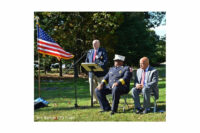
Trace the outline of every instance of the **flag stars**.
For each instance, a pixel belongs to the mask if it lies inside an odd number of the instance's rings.
[[[45,41],[49,41],[55,43],[56,43],[47,33],[40,28],[40,31],[39,36],[40,34],[39,38],[45,40]]]

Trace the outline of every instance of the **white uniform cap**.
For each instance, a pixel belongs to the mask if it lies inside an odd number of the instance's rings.
[[[125,60],[125,56],[120,55],[116,54],[115,53],[115,58],[112,60],[119,60],[124,62]]]

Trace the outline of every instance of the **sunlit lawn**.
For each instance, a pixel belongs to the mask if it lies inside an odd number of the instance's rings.
[[[157,112],[155,113],[151,113],[143,115],[140,115],[133,113],[133,108],[134,108],[131,90],[128,96],[128,100],[129,108],[127,106],[124,114],[122,108],[124,101],[121,97],[119,106],[118,113],[113,116],[110,116],[110,112],[103,113],[99,113],[100,109],[99,104],[94,104],[93,108],[90,107],[90,100],[88,79],[80,78],[77,81],[77,94],[78,100],[77,102],[79,107],[77,108],[74,107],[75,102],[74,85],[74,80],[69,78],[62,80],[54,80],[50,82],[48,81],[41,81],[41,94],[42,98],[43,98],[49,102],[49,106],[35,110],[34,117],[34,121],[166,121],[166,112],[162,113]],[[163,73],[165,73],[165,67],[159,67],[158,69],[161,73],[160,72],[159,89],[159,93],[160,97],[158,101],[157,100],[158,106],[158,110],[166,110],[166,82],[164,77],[163,79]],[[37,81],[35,81],[35,98],[39,97],[38,96],[38,91],[37,87],[38,87]],[[131,89],[133,86],[133,80],[131,83]],[[153,104],[153,100],[151,97],[151,101]],[[140,101],[143,101],[142,96]]]

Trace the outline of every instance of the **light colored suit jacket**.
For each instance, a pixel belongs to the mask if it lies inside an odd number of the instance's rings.
[[[148,88],[152,90],[156,99],[160,98],[159,97],[158,82],[158,71],[152,67],[150,65],[147,73],[145,79],[147,78],[147,82],[145,86],[145,88]],[[143,69],[139,68],[136,73],[135,82],[134,86],[136,86],[136,84],[140,84],[141,83],[142,75],[142,70]]]

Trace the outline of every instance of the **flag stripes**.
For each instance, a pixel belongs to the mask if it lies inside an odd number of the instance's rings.
[[[48,55],[57,57],[65,59],[70,59],[74,57],[74,55],[70,54],[72,53],[67,52],[61,48],[59,44],[58,44],[43,30],[37,26],[38,30],[37,46],[38,52],[42,54],[46,54]]]

